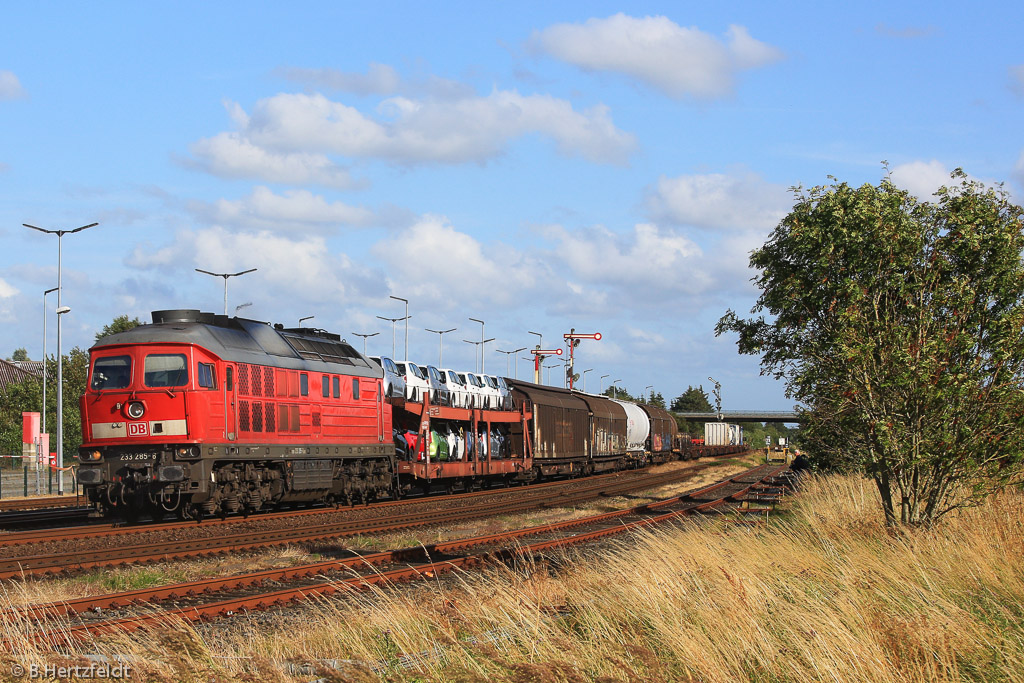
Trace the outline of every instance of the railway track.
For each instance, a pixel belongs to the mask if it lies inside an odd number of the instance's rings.
[[[395,507],[395,511],[383,517],[353,520],[316,511],[320,517],[316,522],[270,530],[247,529],[243,532],[199,538],[193,536],[129,544],[119,542],[114,547],[90,548],[79,546],[70,551],[14,555],[0,559],[0,579],[84,570],[89,568],[164,561],[213,555],[300,543],[319,542],[341,537],[372,533],[381,533],[456,521],[456,516],[451,509],[428,510],[416,509],[423,500],[409,500],[381,504]],[[552,498],[549,488],[563,482],[516,489],[516,495],[497,500],[483,492],[462,495],[457,518],[464,520],[496,515],[520,513],[525,510],[561,506],[677,482],[716,463],[709,461],[688,468],[616,482],[614,477],[577,480],[577,487]],[[63,533],[62,541],[81,539],[83,532],[81,528],[45,532],[22,532],[0,537],[0,550],[8,550],[28,542],[52,541]],[[83,533],[95,538],[140,533],[140,527],[90,528]],[[196,531],[195,523],[156,528],[163,536],[165,531],[186,527]],[[142,527],[142,531],[154,531],[152,527]]]
[[[673,520],[685,515],[731,507],[742,499],[777,500],[787,482],[771,479],[787,468],[783,465],[763,465],[742,474],[672,498],[627,509],[525,529],[451,541],[421,547],[374,553],[293,567],[265,571],[19,608],[0,613],[0,620],[36,628],[54,618],[58,622],[51,628],[27,634],[30,639],[57,644],[110,633],[131,631],[169,621],[199,621],[282,605],[316,596],[423,578],[432,578],[443,572],[477,567],[494,561],[506,561],[559,547],[598,540],[617,534]],[[123,615],[130,606],[151,604],[172,601],[170,609]],[[259,589],[269,583],[286,584],[273,590]],[[326,574],[342,572],[347,575],[333,579]]]

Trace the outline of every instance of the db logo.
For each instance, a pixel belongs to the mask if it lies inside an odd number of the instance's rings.
[[[149,436],[148,427],[148,423],[144,422],[129,422],[127,425],[127,432],[129,437],[140,437]]]

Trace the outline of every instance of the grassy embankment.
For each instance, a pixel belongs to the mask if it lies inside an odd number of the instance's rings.
[[[936,530],[894,534],[883,528],[873,487],[863,480],[845,478],[816,481],[767,527],[750,528],[725,521],[636,534],[615,542],[611,552],[568,554],[556,563],[535,563],[391,591],[379,591],[297,608],[273,620],[264,615],[232,620],[221,628],[170,628],[152,638],[122,637],[80,650],[128,654],[136,671],[156,680],[310,680],[281,664],[322,659],[349,660],[339,671],[321,672],[338,680],[641,681],[819,681],[1024,680],[1024,495],[1006,493],[983,508],[954,515]],[[0,653],[0,674],[9,670],[8,662],[53,661],[53,655],[16,642],[13,654]],[[404,668],[403,655],[423,653],[416,669]]]

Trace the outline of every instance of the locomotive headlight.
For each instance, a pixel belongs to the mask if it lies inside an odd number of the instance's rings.
[[[126,404],[125,412],[128,417],[132,419],[140,419],[143,415],[145,411],[145,408],[142,402],[138,401],[131,401]]]
[[[101,452],[97,450],[84,453],[80,456],[80,460],[95,461],[99,461],[102,456]]]
[[[195,458],[200,456],[200,450],[198,446],[192,445],[193,446],[182,447],[177,450],[177,456],[184,458]]]

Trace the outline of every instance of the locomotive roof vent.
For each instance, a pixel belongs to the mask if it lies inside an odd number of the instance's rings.
[[[197,323],[201,321],[201,314],[199,310],[193,309],[172,309],[168,310],[152,311],[153,324],[174,323]]]

